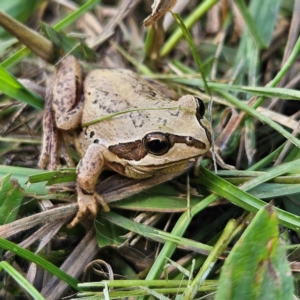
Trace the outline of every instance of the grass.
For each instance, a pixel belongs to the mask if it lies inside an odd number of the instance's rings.
[[[100,67],[132,69],[148,79],[161,81],[181,95],[195,94],[206,102],[213,99],[212,116],[215,139],[215,151],[219,149],[225,162],[238,168],[213,172],[213,162],[206,156],[194,171],[190,167],[185,174],[175,179],[169,175],[140,181],[130,180],[107,173],[102,174],[98,189],[112,210],[108,213],[100,212],[94,222],[86,221],[70,230],[65,226],[77,210],[74,188],[75,168],[64,168],[50,172],[37,169],[41,137],[43,91],[17,78],[31,79],[43,88],[55,69],[7,33],[1,31],[0,106],[0,179],[0,249],[5,260],[0,263],[3,291],[18,297],[27,293],[35,299],[60,299],[64,296],[78,293],[73,298],[121,299],[126,297],[172,299],[176,297],[183,299],[291,299],[299,296],[297,267],[300,224],[299,198],[300,143],[297,134],[300,95],[297,59],[300,51],[300,39],[293,34],[297,25],[297,0],[293,8],[289,0],[252,0],[247,4],[241,0],[234,1],[237,7],[216,6],[217,1],[208,0],[185,7],[182,12],[165,15],[173,20],[158,51],[160,57],[153,59],[150,33],[147,38],[141,24],[147,13],[141,5],[121,16],[114,35],[104,38],[99,25],[109,32],[116,15],[126,3],[110,5],[111,10],[98,1],[87,1],[74,5],[73,9],[49,4],[46,10],[41,1],[32,0],[21,5],[24,12],[4,6],[0,8],[12,12],[12,16],[34,28],[38,27],[40,21],[53,24],[54,29],[64,30],[63,35],[46,26],[42,26],[53,38],[56,58],[60,59],[66,52],[76,49],[76,56],[85,57],[82,62],[86,70]],[[43,272],[48,272],[52,276],[35,287],[32,262]],[[88,45],[96,56],[97,65],[87,61],[92,58]],[[68,38],[65,33],[74,36],[74,32],[85,40],[72,37]],[[164,37],[159,26],[155,37]],[[30,275],[28,282],[21,275],[21,271]],[[71,152],[75,162],[79,159],[77,153]],[[35,8],[28,19],[30,6]],[[209,24],[219,24],[214,30]],[[88,12],[89,16],[84,19],[83,14]]]

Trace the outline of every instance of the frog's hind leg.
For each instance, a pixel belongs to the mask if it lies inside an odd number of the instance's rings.
[[[46,92],[45,103],[43,123],[43,136],[42,149],[38,165],[41,168],[46,168],[50,170],[55,170],[58,164],[58,131],[56,127],[52,111],[52,87],[53,83],[51,82],[50,86],[47,88]]]
[[[75,166],[75,164],[70,153],[70,146],[72,143],[70,142],[70,138],[68,135],[67,136],[63,130],[58,130],[59,151],[60,158],[63,158],[65,162],[69,168],[74,168]]]
[[[82,81],[83,77],[83,73],[79,62],[72,56],[68,56],[60,62],[51,82],[46,91],[45,104],[45,108],[43,124],[43,129],[44,133],[42,150],[39,162],[39,167],[54,170],[59,166],[59,157],[60,152],[70,167],[74,165],[70,157],[67,152],[67,148],[65,144],[65,137],[68,130],[72,130],[81,125],[81,121],[83,106],[83,85]]]
[[[58,66],[53,82],[53,101],[52,106],[54,113],[55,117],[55,121],[57,128],[65,130],[70,130],[74,129],[80,125],[81,123],[82,114],[84,98],[83,97],[83,72],[81,67],[79,63],[74,56],[68,56],[63,60],[62,60]]]

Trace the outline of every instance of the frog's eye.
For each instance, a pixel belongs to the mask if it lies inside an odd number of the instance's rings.
[[[169,150],[170,146],[170,142],[168,138],[168,136],[163,133],[157,132],[152,132],[154,133],[149,133],[145,135],[142,141],[144,147],[147,152],[152,154],[155,155],[162,155],[166,153]]]
[[[196,97],[195,98],[197,101],[197,105],[198,103],[197,107],[196,112],[198,119],[202,119],[205,113],[205,106],[203,102],[200,98]]]

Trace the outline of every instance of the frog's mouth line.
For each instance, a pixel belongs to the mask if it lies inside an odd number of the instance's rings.
[[[172,162],[161,165],[141,165],[143,166],[137,165],[133,165],[127,166],[127,168],[132,170],[133,172],[134,173],[130,172],[132,174],[141,174],[145,175],[147,174],[151,176],[161,174],[167,174],[174,173],[181,170],[189,163],[190,159],[185,159],[183,160],[175,162],[177,163]]]
[[[134,161],[139,161],[143,158],[149,153],[144,148],[142,140],[136,140],[132,142],[121,143],[114,145],[108,147],[108,150],[119,157],[119,158]],[[189,136],[182,136],[171,134],[166,133],[170,142],[170,146],[167,152],[176,144],[184,144],[188,146],[193,147],[200,149],[206,149],[207,145],[205,143],[193,138]]]
[[[157,169],[157,170],[167,168],[165,167],[176,166],[185,163],[189,162],[190,161],[195,160],[202,155],[198,155],[196,156],[190,157],[183,159],[180,160],[167,162],[163,164],[158,164],[138,165],[133,164],[132,166],[137,169],[142,168],[140,169],[144,168]]]

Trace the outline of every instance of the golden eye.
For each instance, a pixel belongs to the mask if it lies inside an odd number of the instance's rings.
[[[154,155],[162,155],[166,153],[170,148],[170,142],[167,135],[163,133],[157,132],[152,132],[154,133],[150,133],[146,134],[142,140],[143,146],[146,151]]]

